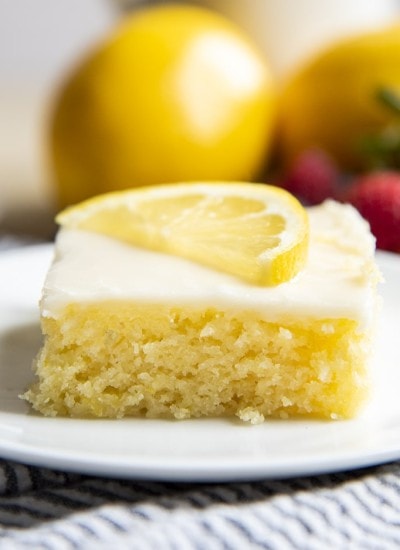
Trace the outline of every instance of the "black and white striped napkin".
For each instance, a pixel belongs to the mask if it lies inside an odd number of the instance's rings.
[[[58,472],[1,461],[0,466],[0,549],[35,549],[58,550],[89,549],[163,549],[186,550],[259,549],[342,549],[385,550],[400,548],[400,463],[356,472],[282,481],[218,484],[176,484],[106,479]]]

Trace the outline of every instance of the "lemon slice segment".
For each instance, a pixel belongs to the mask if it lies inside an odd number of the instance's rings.
[[[301,270],[306,261],[308,246],[308,218],[305,209],[292,195],[282,189],[264,184],[238,183],[186,183],[145,187],[102,195],[66,209],[57,216],[56,220],[61,226],[97,232],[149,249],[179,256],[230,274],[256,285],[276,285],[291,279]]]

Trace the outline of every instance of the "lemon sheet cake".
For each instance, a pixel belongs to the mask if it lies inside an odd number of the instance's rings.
[[[289,281],[275,286],[258,286],[187,259],[134,246],[108,236],[80,229],[62,228],[58,233],[54,260],[46,279],[41,302],[41,318],[45,342],[35,364],[37,383],[24,394],[35,409],[46,415],[118,418],[131,415],[184,419],[205,416],[235,416],[255,424],[269,416],[285,418],[302,414],[332,419],[352,417],[364,402],[369,391],[368,358],[371,352],[378,274],[374,259],[374,240],[366,223],[352,207],[330,201],[308,210],[310,225],[309,251],[305,267]]]

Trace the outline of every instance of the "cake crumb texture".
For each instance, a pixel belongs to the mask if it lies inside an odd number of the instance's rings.
[[[46,341],[34,365],[38,381],[24,396],[35,409],[48,416],[98,417],[119,418],[126,416],[160,417],[182,419],[205,416],[238,416],[241,420],[255,424],[270,416],[284,418],[301,415],[329,418],[346,418],[354,416],[367,396],[368,388],[366,361],[370,348],[369,335],[358,330],[358,322],[349,319],[289,320],[283,324],[261,321],[254,312],[221,311],[211,308],[206,309],[136,304],[116,301],[99,304],[71,304],[56,318],[41,317]]]

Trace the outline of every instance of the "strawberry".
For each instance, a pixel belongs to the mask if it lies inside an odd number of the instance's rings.
[[[302,201],[309,205],[317,204],[330,197],[335,196],[337,189],[337,185],[339,178],[339,172],[337,167],[333,160],[323,150],[317,149],[308,149],[299,155],[290,168],[279,185],[298,197]]]
[[[347,199],[351,203],[356,207],[364,218],[369,222],[371,229],[377,240],[377,247],[383,249],[396,252],[400,252],[400,172],[396,171],[383,170],[369,173],[356,179],[350,188]]]

